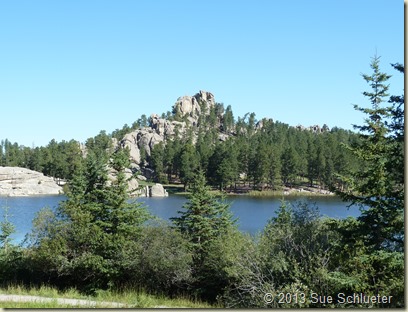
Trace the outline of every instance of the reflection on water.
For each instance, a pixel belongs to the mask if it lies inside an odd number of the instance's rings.
[[[237,223],[240,230],[249,233],[254,234],[263,229],[269,219],[277,214],[274,213],[279,207],[281,201],[281,197],[264,198],[255,198],[239,195],[241,196],[232,196],[227,199],[231,202],[231,210],[234,217],[238,219]],[[35,215],[41,208],[45,207],[56,208],[61,200],[67,199],[65,196],[33,196],[29,197],[0,197],[0,208],[8,207],[9,220],[16,226],[16,232],[13,237],[15,243],[21,242],[24,238],[25,234],[29,232],[32,226],[32,221]],[[345,218],[348,216],[356,217],[360,214],[359,209],[354,206],[348,209],[346,203],[335,197],[313,197],[309,199],[297,197],[287,197],[284,199],[292,203],[301,200],[305,200],[311,203],[315,203],[320,211],[321,215],[337,218]],[[182,206],[187,201],[186,197],[173,195],[165,198],[137,198],[138,202],[144,203],[152,214],[166,220],[176,216],[178,211],[183,209]],[[2,209],[0,212],[0,220],[4,219]]]

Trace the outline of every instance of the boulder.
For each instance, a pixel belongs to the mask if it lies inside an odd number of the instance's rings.
[[[154,185],[150,187],[150,197],[167,197],[168,195],[167,191],[164,188],[162,184],[157,183],[157,184]]]
[[[200,113],[200,108],[198,103],[195,97],[189,96],[183,96],[178,98],[175,107],[176,112],[177,112],[182,116],[187,115],[191,116],[194,114]]]
[[[16,167],[0,167],[0,196],[20,196],[43,195],[57,195],[63,193],[62,187],[55,182],[54,178],[45,176],[42,173],[24,168]]]
[[[160,135],[160,136],[164,136],[166,132],[166,124],[169,122],[165,119],[161,118],[156,114],[152,114],[150,118],[150,127],[156,131],[156,133]]]
[[[229,135],[223,133],[219,133],[218,136],[219,141],[221,141],[225,142],[229,137]]]
[[[182,116],[188,115],[188,116],[193,118],[195,123],[198,119],[199,115],[202,113],[200,103],[203,103],[205,106],[205,114],[209,114],[211,106],[215,106],[215,100],[213,95],[209,92],[204,91],[200,90],[198,93],[193,96],[183,96],[178,98],[174,106],[173,105],[173,110],[177,112]],[[194,122],[190,121],[192,124]]]
[[[321,129],[319,125],[312,125],[314,126],[310,126],[309,129],[311,131],[314,133],[320,133],[321,131]]]
[[[128,148],[130,152],[130,156],[132,161],[136,164],[140,164],[141,159],[140,155],[140,151],[137,142],[137,138],[138,132],[139,130],[126,134],[124,137],[119,143],[122,148]]]
[[[141,181],[145,181],[148,179],[142,175],[137,175],[137,179]]]
[[[138,192],[138,196],[141,197],[149,197],[149,187],[147,186],[140,188]]]
[[[128,180],[128,186],[129,194],[132,196],[137,196],[139,193],[139,185],[138,181],[134,178],[132,178]]]

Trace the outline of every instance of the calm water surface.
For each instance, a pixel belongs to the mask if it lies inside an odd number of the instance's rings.
[[[233,196],[228,198],[231,203],[231,210],[234,217],[238,219],[237,223],[240,230],[254,234],[262,230],[270,218],[276,216],[275,211],[279,208],[281,197],[265,198],[256,198],[244,196]],[[49,207],[55,209],[60,201],[67,198],[60,195],[58,196],[7,197],[0,197],[0,208],[8,207],[9,219],[16,227],[16,232],[13,236],[14,242],[18,243],[22,241],[26,233],[30,232],[32,225],[32,221],[38,211],[44,207]],[[347,208],[347,204],[335,197],[314,197],[310,198],[290,197],[284,199],[293,203],[300,200],[305,200],[310,203],[315,203],[319,210],[321,215],[337,218],[345,218],[349,216],[357,217],[360,213],[358,207]],[[136,200],[144,204],[152,214],[166,220],[176,216],[178,211],[183,209],[182,206],[187,201],[187,197],[172,195],[166,198],[140,198]],[[3,220],[3,215],[4,209],[0,209],[0,220]]]

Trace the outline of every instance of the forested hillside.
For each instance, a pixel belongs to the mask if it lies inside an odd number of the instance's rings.
[[[103,131],[81,144],[75,140],[58,142],[52,139],[45,147],[27,147],[12,143],[6,139],[0,142],[0,165],[25,167],[62,180],[71,180],[74,173],[88,151],[96,151],[106,154],[119,148],[129,148],[131,155],[131,168],[135,175],[143,174],[151,181],[163,183],[182,183],[187,190],[197,170],[203,170],[210,185],[221,190],[239,192],[251,190],[280,190],[284,186],[307,185],[327,189],[334,184],[340,186],[341,182],[335,177],[359,166],[359,162],[341,145],[356,143],[359,139],[356,133],[335,127],[331,129],[326,125],[309,127],[293,126],[268,118],[256,119],[256,114],[252,112],[235,119],[231,106],[224,108],[224,104],[215,102],[212,93],[201,91],[193,97],[185,96],[178,99],[171,111],[160,116],[153,114],[148,118],[143,114],[131,126],[125,125],[109,134]]]

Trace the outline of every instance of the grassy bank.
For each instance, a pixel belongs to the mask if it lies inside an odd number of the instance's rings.
[[[324,193],[328,191],[323,190],[322,194],[319,189],[315,188],[311,188],[307,186],[303,185],[301,186],[290,189],[287,188],[278,190],[266,190],[262,191],[258,190],[250,190],[243,192],[239,189],[235,192],[233,191],[225,193],[218,190],[213,190],[212,193],[216,195],[220,195],[235,196],[241,195],[253,197],[275,197],[280,196],[284,197],[289,196],[298,197],[318,197],[333,196],[333,193]],[[176,195],[186,196],[190,194],[190,191],[184,191],[184,186],[181,184],[167,184],[163,187],[168,191],[169,194]]]
[[[333,196],[333,194],[327,194],[315,192],[303,191],[293,190],[289,191],[277,190],[276,191],[270,190],[267,190],[263,191],[250,191],[247,193],[243,195],[245,195],[253,197],[274,197],[278,196],[287,197],[322,197]]]
[[[56,298],[71,299],[79,299],[93,301],[97,303],[91,307],[104,308],[111,308],[108,303],[122,303],[127,308],[149,308],[160,307],[179,308],[183,307],[188,308],[212,308],[208,304],[192,300],[188,298],[179,298],[171,299],[161,296],[150,295],[142,291],[127,290],[119,291],[98,291],[95,296],[87,296],[80,293],[74,289],[60,291],[52,287],[46,286],[42,286],[38,288],[28,288],[21,286],[10,286],[6,288],[0,288],[0,294],[27,296],[38,296],[46,298],[51,298],[56,299],[50,302],[16,302],[6,301],[0,302],[0,307],[7,308],[69,308],[78,307],[85,308],[81,305],[59,304]]]

